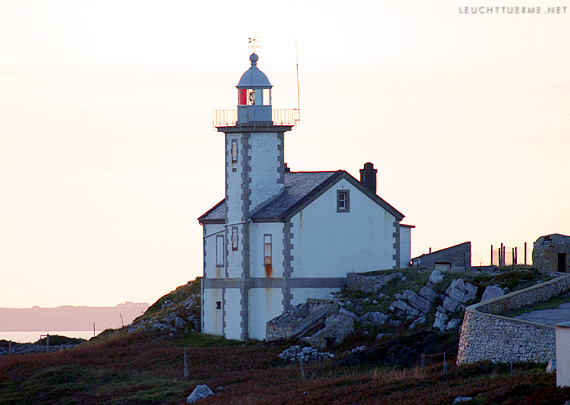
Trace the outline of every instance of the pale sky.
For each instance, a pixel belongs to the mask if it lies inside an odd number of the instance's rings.
[[[479,6],[481,2],[456,0],[352,1],[162,1],[0,0],[0,307],[79,305],[114,305],[126,301],[151,302],[202,273],[202,236],[196,218],[224,197],[223,135],[212,130],[212,110],[235,108],[237,81],[249,66],[247,37],[260,37],[259,66],[274,84],[273,103],[276,108],[296,108],[295,38],[297,42],[301,96],[301,123],[285,137],[285,158],[292,170],[346,170],[357,178],[364,162],[372,161],[378,170],[378,194],[407,216],[403,222],[417,226],[412,233],[412,256],[470,240],[473,244],[473,264],[489,264],[489,245],[528,246],[541,235],[552,233],[570,234],[570,58],[567,41],[570,36],[570,0],[544,2],[492,0],[493,14],[459,13],[460,8]],[[522,14],[522,7],[539,7],[542,13]],[[561,7],[558,14],[548,12],[548,7]]]

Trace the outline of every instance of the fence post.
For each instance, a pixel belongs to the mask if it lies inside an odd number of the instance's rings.
[[[303,365],[303,360],[301,359],[299,359],[299,362],[301,370],[301,374],[302,382],[305,382],[305,375]]]
[[[11,351],[12,345],[11,339],[9,342],[8,351],[8,355],[11,355]]]
[[[526,267],[527,263],[527,242],[524,242],[524,264]]]
[[[490,256],[491,254],[490,259],[490,265],[493,266],[493,245],[491,245]]]
[[[47,351],[49,354],[49,339],[50,335],[48,333],[46,339],[46,345]]]
[[[189,373],[187,357],[187,350],[188,349],[184,348],[184,378],[188,378],[189,377]]]

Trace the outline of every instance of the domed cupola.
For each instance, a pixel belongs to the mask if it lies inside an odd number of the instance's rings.
[[[246,124],[265,123],[272,124],[271,90],[272,86],[267,77],[257,66],[257,62],[259,58],[257,54],[254,53],[250,55],[251,66],[242,76],[237,86],[238,92],[238,117],[237,124]]]

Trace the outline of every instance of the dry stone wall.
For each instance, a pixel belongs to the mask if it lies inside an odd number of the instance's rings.
[[[505,317],[497,314],[537,303],[548,299],[570,290],[570,276],[566,275],[532,287],[483,302],[469,306],[466,310],[461,332],[457,360],[457,364],[464,364],[487,360],[496,362],[527,361],[546,363],[555,357],[555,327]]]

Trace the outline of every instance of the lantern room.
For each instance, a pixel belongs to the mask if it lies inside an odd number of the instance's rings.
[[[259,58],[255,52],[250,55],[251,66],[242,76],[237,86],[238,92],[238,115],[237,124],[272,123],[271,88],[273,87],[264,73],[257,68],[257,62]]]

